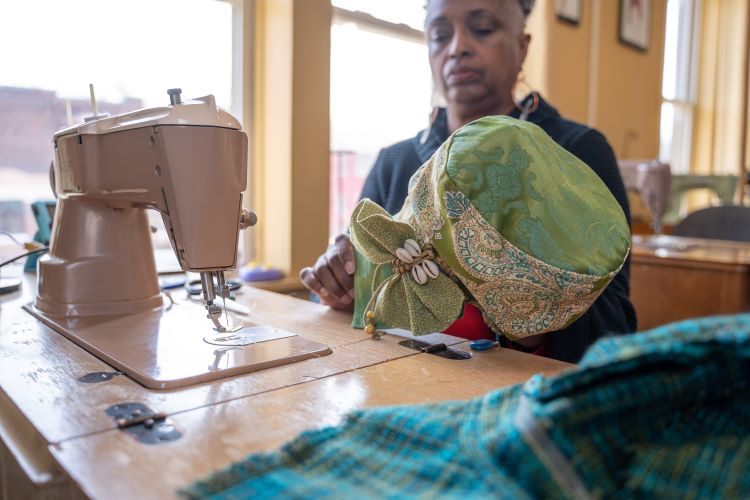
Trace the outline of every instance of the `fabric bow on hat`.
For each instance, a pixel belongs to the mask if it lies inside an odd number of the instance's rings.
[[[417,335],[444,330],[460,315],[465,297],[459,286],[440,270],[434,252],[428,248],[423,250],[417,241],[415,230],[407,224],[393,219],[386,211],[366,198],[360,202],[352,215],[351,232],[352,242],[367,260],[378,267],[372,274],[371,297],[361,314],[373,310],[376,318],[383,317],[387,311],[389,327],[408,329]],[[377,277],[386,276],[381,282]]]

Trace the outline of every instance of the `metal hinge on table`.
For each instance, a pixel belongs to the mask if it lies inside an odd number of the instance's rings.
[[[410,339],[399,342],[399,345],[423,352],[450,359],[469,359],[473,357],[471,353],[448,346],[444,343],[432,344],[422,341],[411,339]]]
[[[165,413],[154,411],[143,403],[133,402],[115,404],[106,409],[106,414],[114,419],[119,429],[129,434],[141,443],[150,444],[159,444],[174,441],[180,438],[182,434],[167,417]]]

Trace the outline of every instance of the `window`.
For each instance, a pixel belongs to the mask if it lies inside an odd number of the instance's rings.
[[[694,112],[696,104],[696,84],[698,7],[695,0],[668,0],[667,6],[661,116],[660,131],[660,159],[670,164],[673,173],[682,174],[688,173],[691,159],[691,150]]]
[[[33,2],[4,2],[0,11],[0,52],[0,229],[29,239],[36,229],[29,203],[53,198],[48,176],[53,153],[52,136],[59,129],[81,121],[91,113],[88,83],[94,83],[99,111],[113,115],[141,108],[169,104],[168,88],[181,87],[183,99],[213,94],[218,104],[241,118],[239,103],[233,101],[233,17],[235,8],[232,2],[212,0],[132,0],[125,2],[110,0],[38,0]],[[170,247],[158,213],[148,210],[152,224],[162,230],[153,236],[156,246]]]
[[[347,228],[350,215],[357,201],[365,179],[377,156],[379,150],[396,142],[414,137],[419,130],[426,127],[431,108],[430,100],[432,85],[426,48],[421,30],[424,16],[424,0],[333,0],[334,16],[331,32],[331,115],[330,234],[334,236]]]

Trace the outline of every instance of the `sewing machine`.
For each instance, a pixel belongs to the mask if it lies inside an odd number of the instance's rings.
[[[255,215],[242,207],[242,193],[246,186],[247,138],[239,122],[209,96],[182,102],[179,89],[169,89],[170,105],[109,117],[99,117],[55,133],[54,177],[58,204],[53,225],[49,258],[39,260],[37,300],[23,308],[52,328],[146,386],[157,389],[173,388],[298,361],[331,353],[326,345],[300,337],[296,334],[228,315],[221,305],[230,293],[223,273],[236,268],[239,230],[255,224]],[[160,212],[182,270],[200,273],[204,307],[164,298],[158,284],[146,208]]]
[[[626,189],[637,193],[642,199],[652,218],[651,226],[655,234],[661,234],[663,227],[663,218],[668,207],[670,198],[670,189],[672,178],[669,165],[657,160],[619,160],[618,165]]]

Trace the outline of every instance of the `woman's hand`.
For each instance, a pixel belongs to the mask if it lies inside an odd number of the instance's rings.
[[[324,254],[320,256],[313,267],[303,268],[300,273],[300,279],[307,288],[320,296],[322,302],[336,309],[352,311],[355,294],[353,277],[356,265],[354,250],[348,235],[340,233],[335,239],[334,244],[330,246]]]

